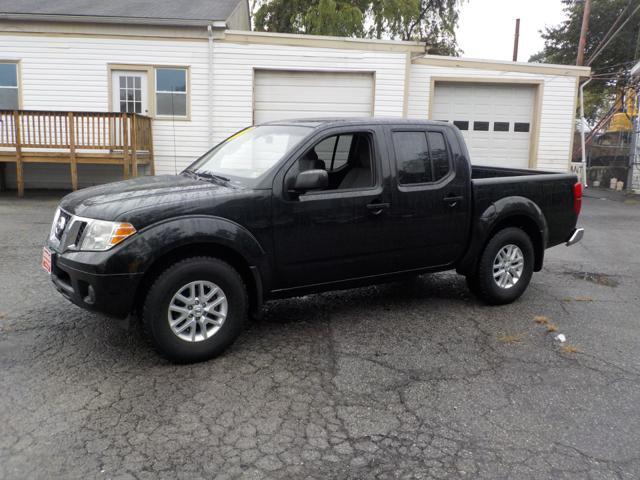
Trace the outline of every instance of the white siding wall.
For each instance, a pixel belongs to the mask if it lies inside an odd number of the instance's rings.
[[[2,60],[16,59],[21,61],[22,96],[24,109],[46,110],[108,111],[108,64],[180,65],[190,67],[191,117],[189,121],[153,120],[157,174],[172,173],[180,170],[211,146],[253,122],[253,82],[254,68],[317,71],[363,71],[375,72],[374,116],[402,117],[406,55],[402,53],[218,42],[214,42],[213,138],[208,139],[208,46],[205,40],[162,40],[138,38],[4,35],[0,36]],[[428,118],[431,76],[544,79],[544,92],[538,153],[538,168],[561,171],[567,169],[572,128],[575,81],[573,77],[551,76],[494,71],[427,66],[414,64],[411,68],[408,114],[412,118]],[[28,188],[70,188],[69,167],[65,165],[30,164],[25,166],[25,177]],[[103,166],[82,166],[79,173],[81,186],[121,179],[121,170],[117,167]],[[14,184],[14,168],[8,165],[8,184]]]
[[[575,77],[559,76],[463,68],[458,68],[413,64],[411,68],[409,94],[408,117],[413,118],[427,119],[429,115],[429,102],[432,77],[472,78],[501,79],[521,79],[540,80],[544,81],[543,95],[536,169],[566,172],[569,167],[570,146],[573,133],[574,117],[574,101],[577,93]]]
[[[206,41],[44,36],[1,35],[2,48],[0,57],[21,60],[24,109],[40,110],[108,111],[108,64],[178,65],[191,67],[191,121],[153,120],[153,127],[157,174],[173,173],[182,169],[211,146],[236,131],[252,123],[253,93],[253,68],[306,70],[375,71],[375,114],[379,116],[402,116],[405,53],[370,52],[289,46],[238,44],[214,42],[214,52],[213,139],[208,139],[208,46]],[[69,167],[65,165],[25,164],[25,179],[27,188],[70,188]],[[80,186],[121,179],[121,170],[117,167],[82,166],[79,172]],[[7,172],[9,186],[15,183],[15,170],[11,164]]]
[[[153,125],[157,173],[174,172],[174,131],[176,141],[175,156],[179,168],[207,149],[207,42],[201,41],[127,39],[117,38],[18,36],[2,35],[0,39],[2,43],[1,57],[21,60],[23,109],[44,110],[104,111],[112,110],[108,104],[108,64],[137,64],[182,65],[191,66],[191,121],[180,121],[154,120]],[[63,165],[28,164],[25,168],[25,181],[28,188],[70,188],[69,166]],[[79,178],[81,186],[121,179],[121,168],[108,166],[98,167],[86,167],[79,169]],[[13,183],[13,168],[9,168],[8,183]]]
[[[312,71],[316,70],[331,71],[375,71],[375,91],[374,114],[378,116],[401,117],[403,107],[405,54],[380,52],[269,45],[220,43],[216,43],[214,51],[214,124],[215,140],[221,140],[228,135],[252,122],[253,104],[253,69],[280,69]]]

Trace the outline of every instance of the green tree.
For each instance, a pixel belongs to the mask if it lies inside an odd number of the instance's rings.
[[[585,88],[585,115],[592,120],[599,119],[611,107],[617,87],[626,81],[626,74],[638,59],[638,51],[640,31],[640,11],[627,24],[593,62],[591,66],[595,79]],[[563,64],[575,64],[584,9],[584,0],[563,0],[567,19],[558,26],[546,28],[541,34],[545,41],[544,49],[531,57],[530,61],[535,62]],[[630,14],[637,5],[637,0],[592,0],[589,34],[587,38],[585,60],[589,59],[619,16],[623,13]]]
[[[288,33],[296,33],[385,39],[418,40],[426,43],[428,52],[455,55],[459,53],[455,35],[455,29],[458,22],[460,6],[463,0],[266,0],[255,7],[254,22],[255,30]]]
[[[455,33],[459,18],[459,10],[462,4],[462,0],[375,0],[369,3],[367,13],[373,25],[367,32],[368,36],[374,38],[387,38],[405,40],[417,40],[425,42],[429,53],[455,55],[459,54]]]

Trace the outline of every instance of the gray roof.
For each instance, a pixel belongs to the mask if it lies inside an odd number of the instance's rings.
[[[175,25],[203,25],[213,21],[225,21],[241,1],[246,3],[246,0],[49,0],[0,0],[0,18],[18,19],[35,18],[39,20],[118,23],[141,23]]]

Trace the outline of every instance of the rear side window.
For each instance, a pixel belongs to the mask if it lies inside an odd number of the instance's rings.
[[[451,170],[451,166],[444,136],[441,132],[393,132],[393,140],[396,157],[398,176],[398,180],[401,185],[419,184],[436,182],[447,176]]]
[[[425,132],[393,132],[393,141],[395,150],[399,183],[403,185],[433,182],[433,178],[426,134]]]
[[[428,140],[433,170],[433,181],[437,182],[449,174],[450,168],[449,157],[444,137],[442,133],[438,132],[428,132]]]

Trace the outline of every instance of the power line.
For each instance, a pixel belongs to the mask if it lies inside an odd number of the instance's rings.
[[[609,65],[603,65],[598,71],[615,68],[617,67],[631,65],[635,64],[636,62],[635,60],[632,60],[628,61],[615,64]]]
[[[608,39],[604,40],[588,60],[587,62],[587,66],[590,66],[593,62],[602,52],[610,43],[615,37],[628,23],[640,9],[640,4],[634,9],[634,10],[618,28],[610,35]],[[622,17],[625,13],[628,7],[621,13],[621,14],[618,18],[614,24],[618,22]]]

